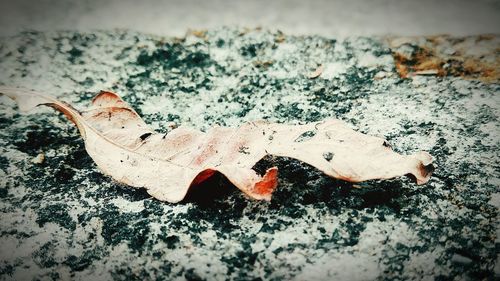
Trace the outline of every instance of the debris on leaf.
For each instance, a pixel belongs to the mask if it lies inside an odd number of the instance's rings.
[[[222,174],[233,184],[252,199],[269,200],[278,183],[278,169],[272,166],[261,177],[252,167],[260,160],[268,155],[294,158],[309,164],[324,172],[328,176],[352,182],[358,182],[375,179],[387,179],[411,174],[419,185],[428,181],[433,170],[432,158],[427,152],[421,152],[411,155],[401,155],[392,151],[384,139],[363,134],[350,129],[343,121],[331,119],[302,125],[275,124],[262,121],[246,123],[237,128],[215,127],[206,132],[202,132],[182,126],[174,129],[167,134],[161,134],[151,130],[135,111],[115,93],[103,91],[93,98],[91,106],[85,110],[80,111],[65,103],[46,95],[20,89],[0,87],[0,92],[17,101],[20,110],[27,111],[39,105],[48,105],[62,112],[78,127],[88,153],[102,171],[117,181],[135,187],[146,188],[148,193],[159,200],[171,202],[178,202],[183,200],[191,186],[200,184],[216,173]]]
[[[317,78],[318,77],[323,73],[324,69],[324,65],[322,63],[316,70],[308,75],[308,78],[313,79]]]

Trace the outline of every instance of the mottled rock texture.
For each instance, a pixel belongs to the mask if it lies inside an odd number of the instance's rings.
[[[437,72],[422,70],[420,62],[412,64],[412,54],[419,54],[418,42],[408,41],[393,48],[385,38],[347,38],[339,41],[320,37],[292,37],[260,30],[217,29],[190,33],[184,38],[164,38],[122,31],[85,33],[66,32],[48,33],[26,33],[0,39],[0,84],[35,89],[83,107],[96,92],[103,89],[118,92],[158,131],[167,132],[173,122],[204,130],[213,125],[237,125],[246,121],[265,119],[278,122],[299,123],[333,117],[343,119],[362,132],[386,137],[397,152],[408,153],[426,150],[436,157],[437,170],[428,185],[417,186],[408,178],[354,185],[326,177],[311,167],[289,159],[266,159],[255,167],[262,170],[271,165],[279,165],[281,182],[271,202],[250,201],[223,178],[216,178],[193,191],[188,201],[181,204],[168,204],[150,198],[145,191],[121,186],[101,174],[86,153],[76,129],[61,116],[44,107],[29,115],[20,115],[13,102],[0,96],[0,279],[156,280],[433,280],[492,279],[500,277],[498,209],[500,205],[499,123],[500,91],[497,77],[481,79],[483,69],[468,76],[446,71],[445,61],[431,60],[440,66]],[[477,41],[479,46],[497,44],[497,36]],[[308,77],[320,64],[325,68],[315,80]],[[407,65],[401,78],[401,64]],[[404,61],[398,54],[408,54]]]

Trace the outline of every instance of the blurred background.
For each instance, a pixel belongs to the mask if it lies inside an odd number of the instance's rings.
[[[439,1],[427,0],[354,0],[350,1],[330,0],[262,0],[246,1],[212,0],[197,1],[193,0],[157,0],[141,1],[129,0],[38,0],[0,0],[0,36],[10,35],[22,30],[56,30],[127,29],[162,35],[177,36],[184,35],[187,29],[207,29],[224,25],[250,27],[260,26],[273,30],[278,29],[286,33],[295,35],[312,34],[333,37],[343,37],[353,35],[422,35],[439,34],[466,35],[490,33],[499,33],[500,25],[500,1],[492,0],[443,0]]]

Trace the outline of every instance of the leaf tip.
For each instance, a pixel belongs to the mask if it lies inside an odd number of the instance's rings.
[[[428,182],[432,174],[436,168],[436,167],[433,163],[433,157],[428,153],[423,151],[416,154],[415,157],[418,161],[417,170],[415,174],[414,174],[416,182],[418,185],[422,185]]]

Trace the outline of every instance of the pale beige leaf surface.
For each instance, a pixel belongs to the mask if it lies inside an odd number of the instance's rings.
[[[90,107],[84,111],[79,111],[67,104],[45,95],[19,89],[0,87],[0,92],[16,100],[21,110],[28,110],[39,105],[48,105],[61,111],[77,126],[84,140],[87,152],[103,172],[119,182],[135,187],[143,187],[154,197],[160,200],[171,202],[179,202],[185,197],[190,187],[199,184],[218,172],[224,175],[238,188],[251,198],[269,200],[278,183],[278,168],[269,168],[263,176],[258,175],[252,168],[257,162],[267,155],[291,157],[314,166],[329,176],[352,182],[357,182],[375,179],[387,179],[412,174],[419,185],[428,181],[433,169],[432,158],[427,152],[421,152],[411,155],[401,155],[392,151],[385,140],[351,130],[343,121],[331,119],[303,125],[274,124],[261,121],[246,123],[237,128],[214,127],[205,133],[181,126],[166,134],[161,134],[151,130],[134,110],[115,93],[102,92],[95,96]]]

